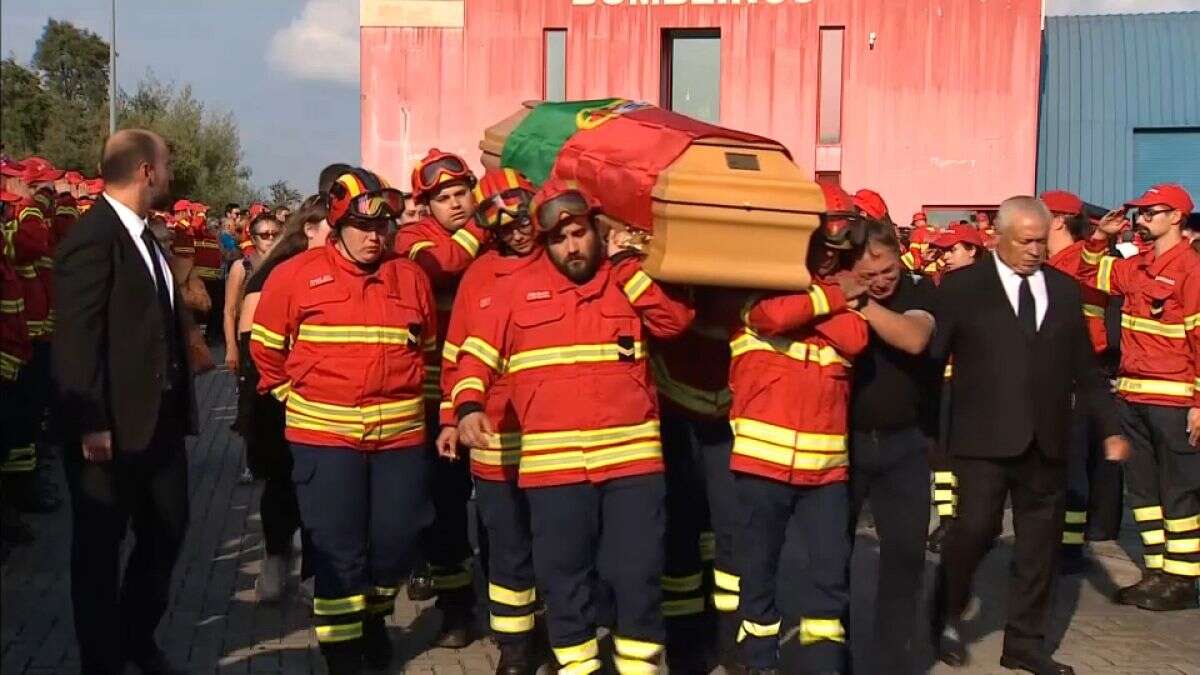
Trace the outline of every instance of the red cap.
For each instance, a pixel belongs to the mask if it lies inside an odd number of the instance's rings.
[[[86,180],[82,181],[81,185],[87,194],[92,195],[98,195],[102,193],[106,184],[102,178],[95,178],[97,179]]]
[[[850,195],[837,185],[822,182],[819,184],[825,197],[826,207],[826,213],[829,215],[840,215],[853,216],[857,215],[854,206],[854,202]]]
[[[192,205],[190,201],[186,199],[179,199],[173,204],[172,210],[176,213],[190,210]]]
[[[72,186],[77,185],[83,182],[84,178],[80,172],[74,171],[67,171],[64,175],[65,180]]]
[[[927,220],[927,216],[926,212],[922,211],[917,211],[912,215],[910,222],[914,222],[918,220]]]
[[[861,189],[853,196],[853,204],[866,215],[876,220],[884,218],[888,213],[888,209],[882,197],[877,192],[867,189]]]
[[[0,175],[20,178],[24,179],[28,170],[24,163],[18,161],[6,159],[0,162]]]
[[[248,210],[248,215],[250,220],[255,219],[260,214],[267,211],[267,207],[261,203],[256,202],[251,204]]]
[[[1040,199],[1053,214],[1070,215],[1077,215],[1083,212],[1084,205],[1081,199],[1076,195],[1070,192],[1064,191],[1049,191],[1041,194]]]
[[[977,247],[982,247],[984,244],[982,236],[978,229],[969,225],[955,224],[945,230],[932,241],[929,245],[937,248],[948,249],[959,243],[971,244]]]
[[[5,191],[0,188],[0,202],[13,203],[19,202],[22,198],[19,195]]]
[[[1165,183],[1152,186],[1142,196],[1125,204],[1126,207],[1145,207],[1159,205],[1165,205],[1182,212],[1186,215],[1192,213],[1194,205],[1189,193],[1181,186],[1173,183]]]

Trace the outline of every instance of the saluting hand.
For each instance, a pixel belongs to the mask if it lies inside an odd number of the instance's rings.
[[[1121,206],[1105,214],[1101,219],[1093,235],[1093,239],[1108,239],[1120,233],[1126,226],[1129,223],[1125,217],[1125,209]]]
[[[88,433],[83,435],[81,441],[83,455],[86,460],[91,462],[100,463],[111,461],[112,457],[112,436],[111,431],[101,431]]]
[[[436,448],[439,456],[444,459],[455,461],[459,459],[457,450],[459,438],[459,433],[457,427],[453,426],[446,426],[441,429],[436,440]]]
[[[1104,445],[1105,459],[1108,461],[1122,463],[1128,460],[1132,451],[1130,443],[1124,436],[1118,435],[1108,437],[1104,441]]]
[[[473,448],[488,448],[488,437],[494,432],[486,415],[482,412],[474,412],[465,416],[459,421],[458,432],[459,439],[463,445]]]

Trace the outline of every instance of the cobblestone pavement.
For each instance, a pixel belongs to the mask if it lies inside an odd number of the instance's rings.
[[[324,673],[308,621],[308,611],[295,590],[295,569],[290,599],[274,606],[256,605],[252,589],[262,553],[261,530],[257,510],[258,486],[239,484],[241,442],[228,428],[235,414],[234,378],[220,369],[196,380],[203,424],[201,435],[189,440],[192,522],[173,584],[173,601],[159,631],[159,640],[174,662],[196,673]],[[1107,599],[1114,587],[1136,580],[1137,569],[1127,558],[1137,534],[1127,530],[1121,542],[1092,546],[1099,564],[1085,577],[1069,578],[1058,587],[1052,635],[1060,643],[1058,655],[1080,673],[1200,675],[1200,611],[1160,615],[1111,604]],[[68,592],[69,512],[65,506],[57,514],[29,517],[40,534],[36,544],[14,550],[3,567],[0,625],[0,671],[3,675],[75,673],[78,669]],[[430,603],[409,603],[402,594],[391,623],[399,654],[394,672],[445,675],[494,673],[497,651],[484,639],[461,651],[429,648],[438,618]],[[976,614],[967,627],[974,664],[962,670],[934,667],[932,673],[1008,673],[998,666],[1011,531],[985,562],[976,585],[980,595]],[[871,532],[861,530],[854,565],[855,592],[850,642],[868,649],[876,550]],[[59,465],[48,466],[66,496]]]

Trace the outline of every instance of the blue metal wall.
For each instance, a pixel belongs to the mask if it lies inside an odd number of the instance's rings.
[[[1134,195],[1134,129],[1200,129],[1200,12],[1153,14],[1049,17],[1045,20],[1042,89],[1040,100],[1037,191],[1052,189],[1069,189],[1091,203],[1113,206]],[[1190,160],[1200,164],[1200,156]]]

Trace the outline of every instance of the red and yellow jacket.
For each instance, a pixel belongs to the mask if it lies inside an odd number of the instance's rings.
[[[286,405],[286,438],[292,442],[322,446],[345,447],[368,452],[420,446],[425,440],[424,405],[421,394],[425,355],[434,350],[436,331],[432,294],[426,276],[408,260],[388,260],[373,273],[367,273],[343,257],[330,241],[329,245],[302,253],[273,271],[265,286],[251,332],[251,354],[261,374],[259,392],[270,392]]]
[[[686,332],[672,340],[652,339],[650,345],[650,370],[655,382],[663,409],[691,419],[706,421],[728,419],[731,397],[728,381],[730,358],[730,331],[715,305],[718,301],[716,292],[700,291],[694,297],[696,318]]]
[[[478,333],[480,325],[487,325],[487,320],[480,317],[498,312],[508,312],[512,296],[508,292],[513,276],[540,260],[543,251],[538,249],[526,256],[505,256],[494,250],[486,252],[468,268],[459,285],[448,327],[443,354],[441,376],[441,389],[444,393],[441,409],[441,425],[448,426],[456,423],[451,395],[459,381],[456,365],[459,345],[471,334]],[[479,479],[495,481],[516,481],[520,455],[520,425],[510,405],[508,377],[501,376],[493,381],[487,392],[484,409],[495,431],[488,448],[470,448],[471,473]]]
[[[847,421],[852,362],[868,343],[868,326],[861,315],[849,309],[839,286],[818,284],[805,293],[751,296],[732,335],[730,383],[733,395],[730,415],[734,436],[731,470],[802,486],[821,485],[848,480]]]
[[[223,256],[217,236],[206,229],[201,221],[199,225],[190,229],[194,250],[194,266],[197,276],[206,280],[220,280],[223,264]]]
[[[1117,385],[1118,394],[1130,402],[1181,407],[1200,407],[1200,311],[1200,257],[1185,239],[1159,257],[1152,250],[1125,260],[1106,255],[1107,241],[1089,239],[1081,250],[1077,277],[1083,283],[1107,294],[1124,296],[1121,320],[1121,355]]]
[[[472,220],[454,233],[447,231],[430,215],[420,221],[402,228],[397,233],[394,245],[395,253],[414,262],[424,270],[433,284],[438,320],[439,336],[447,336],[451,312],[457,291],[458,280],[479,254],[481,246],[489,242],[490,233],[480,227]],[[439,405],[443,398],[441,387],[441,354],[448,349],[452,353],[457,350],[458,344],[452,341],[448,346],[439,343],[427,366],[426,374],[425,395],[431,406]]]
[[[25,322],[24,313],[23,289],[19,278],[6,255],[0,258],[0,381],[15,381],[21,368],[32,357],[32,347]]]
[[[602,481],[663,471],[657,396],[648,372],[646,358],[648,334],[666,339],[682,333],[693,319],[693,311],[654,282],[631,256],[603,262],[593,278],[580,286],[564,277],[545,256],[511,277],[507,310],[480,316],[480,330],[466,338],[458,353],[453,401],[459,417],[484,408],[491,386],[503,376],[509,381],[511,404],[522,430],[518,485],[537,487]]]
[[[1090,340],[1096,355],[1104,352],[1108,346],[1105,322],[1105,311],[1108,304],[1107,294],[1084,283],[1081,287],[1084,317]],[[1081,258],[1086,242],[1081,239],[1049,258],[1048,264],[1062,272],[1076,278],[1080,277]]]
[[[39,208],[31,200],[23,200],[16,204],[16,218],[4,225],[5,253],[20,281],[28,336],[35,340],[48,340],[53,332],[53,318],[51,314],[49,275],[45,272],[39,274],[39,262],[52,254],[52,236],[50,228]]]

